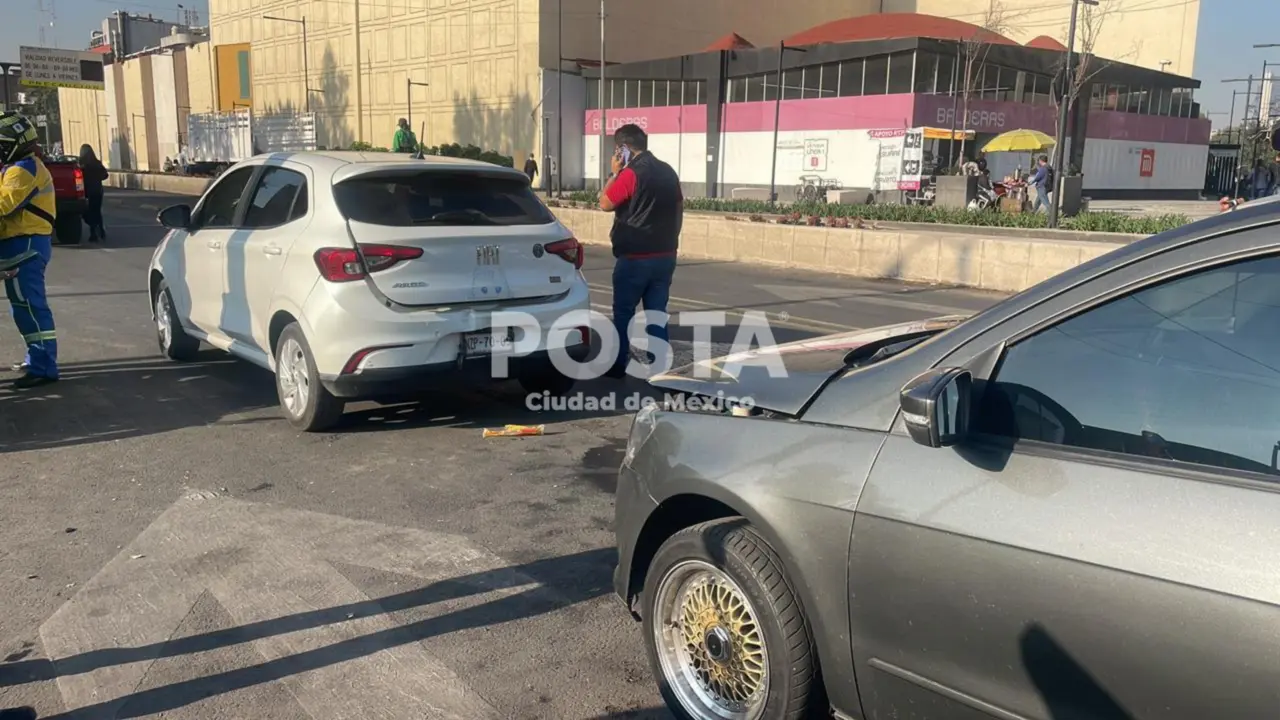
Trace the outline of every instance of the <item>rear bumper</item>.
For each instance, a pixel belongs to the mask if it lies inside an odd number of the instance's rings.
[[[421,365],[366,369],[355,373],[333,376],[321,376],[322,385],[336,397],[347,399],[403,396],[429,390],[455,388],[461,383],[480,385],[504,381],[509,378],[493,378],[490,358],[470,358],[460,363],[454,361]],[[509,357],[510,378],[515,378],[524,372],[554,369],[548,351],[539,351],[522,356]],[[590,345],[582,344],[565,348],[566,354],[579,363],[590,354]]]

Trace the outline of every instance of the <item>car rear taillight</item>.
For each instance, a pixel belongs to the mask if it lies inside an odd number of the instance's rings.
[[[544,249],[550,253],[558,256],[574,265],[575,269],[580,269],[583,267],[584,257],[583,247],[579,241],[574,238],[570,238],[546,244]]]
[[[331,282],[348,282],[363,279],[367,274],[385,270],[403,261],[419,258],[424,254],[422,248],[371,244],[361,244],[359,254],[352,248],[322,248],[315,253],[314,259],[322,277]],[[364,262],[361,261],[361,253],[364,257]]]
[[[82,169],[77,166],[74,170],[74,177],[77,193],[84,193],[84,174]]]

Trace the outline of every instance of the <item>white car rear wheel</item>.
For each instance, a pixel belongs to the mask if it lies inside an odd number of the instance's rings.
[[[280,406],[285,416],[293,426],[306,432],[315,432],[329,429],[339,421],[344,409],[344,402],[331,394],[321,383],[310,348],[298,324],[292,322],[282,333],[276,346],[276,384]]]

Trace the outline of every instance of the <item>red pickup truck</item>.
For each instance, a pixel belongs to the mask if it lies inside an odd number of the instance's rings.
[[[83,225],[82,218],[87,208],[84,184],[84,175],[76,156],[61,156],[45,155],[42,159],[53,180],[55,190],[57,211],[54,238],[55,242],[61,244],[76,244],[80,242],[83,234]]]

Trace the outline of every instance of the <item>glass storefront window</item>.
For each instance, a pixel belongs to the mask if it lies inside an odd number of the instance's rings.
[[[815,99],[820,96],[821,76],[821,66],[810,66],[802,69],[802,99]]]
[[[829,98],[837,96],[839,91],[840,67],[839,63],[829,63],[822,66],[821,84],[820,97]]]
[[[747,102],[758,102],[764,100],[764,86],[765,80],[763,75],[757,75],[746,79],[747,87],[746,98]]]
[[[956,73],[959,65],[955,56],[947,54],[942,54],[937,57],[938,64],[936,92],[942,94],[952,94],[955,90],[957,83]]]
[[[935,93],[937,85],[938,57],[935,53],[916,51],[916,68],[914,86],[914,92],[920,94],[928,94]]]
[[[803,95],[803,72],[799,69],[785,70],[783,74],[783,100],[795,100],[802,99]]]
[[[650,80],[642,80],[638,82],[638,94],[637,107],[654,107],[654,82]]]
[[[914,53],[910,52],[896,53],[890,56],[889,61],[888,94],[911,93],[913,85],[913,74]]]
[[[863,95],[886,95],[888,78],[889,56],[866,58],[865,64],[863,90]]]
[[[842,97],[855,96],[863,95],[863,77],[864,63],[862,59],[845,61],[841,65],[838,95]]]

